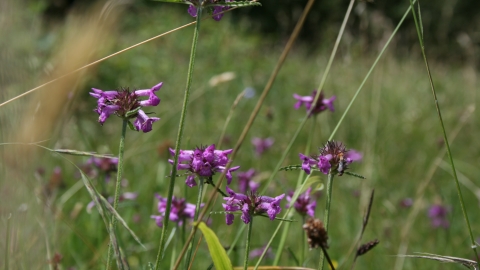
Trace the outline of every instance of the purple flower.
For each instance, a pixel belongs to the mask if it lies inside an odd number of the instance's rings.
[[[180,170],[187,170],[191,172],[187,177],[186,182],[187,186],[192,187],[196,185],[195,176],[197,175],[201,177],[208,178],[212,177],[217,172],[224,172],[227,164],[229,160],[227,155],[233,151],[232,149],[224,150],[215,150],[215,145],[213,144],[207,147],[201,147],[194,150],[180,150],[179,153],[177,169]],[[236,171],[240,166],[230,168],[226,173],[227,184],[230,184],[232,179],[232,172]],[[175,150],[170,148],[170,154],[175,157]],[[169,159],[169,163],[173,165],[174,161]]]
[[[236,193],[231,189],[227,186],[226,188],[227,192],[230,196],[229,197],[225,197],[226,203],[222,204],[226,212],[229,212],[226,215],[226,221],[227,225],[231,225],[234,220],[234,214],[231,212],[242,211],[241,217],[242,221],[247,225],[251,220],[254,215],[262,215],[267,214],[270,220],[274,220],[276,216],[281,210],[280,206],[280,202],[285,196],[285,194],[282,194],[274,198],[265,196],[259,196],[251,192],[248,196],[240,193]]]
[[[299,195],[297,199],[293,205],[295,209],[299,214],[303,216],[308,215],[314,218],[314,214],[316,206],[316,201],[314,200],[310,197],[311,189],[312,188],[308,188],[305,192],[305,193]],[[289,207],[290,204],[294,194],[294,192],[289,192],[289,193],[286,198],[289,204],[285,207]]]
[[[346,150],[343,144],[338,142],[332,141],[328,141],[323,148],[320,149],[320,155],[316,157],[308,157],[305,155],[300,153],[299,156],[302,161],[302,169],[308,174],[310,174],[312,168],[315,168],[322,172],[322,173],[327,174],[330,172],[335,173],[340,176],[348,169],[348,165],[355,161],[358,161],[362,159],[362,154],[354,150]]]
[[[411,198],[405,198],[401,200],[399,204],[400,204],[401,207],[406,208],[410,208],[413,204],[413,199]]]
[[[297,101],[297,102],[294,107],[295,109],[299,109],[303,104],[306,108],[308,113],[312,108],[312,110],[309,116],[314,115],[312,114],[317,114],[328,109],[333,112],[334,110],[333,101],[337,98],[334,96],[328,99],[325,99],[324,96],[323,92],[320,92],[320,95],[316,104],[314,105],[313,106],[313,102],[318,91],[314,90],[311,96],[301,96],[297,94],[292,95]]]
[[[212,14],[212,18],[217,21],[220,21],[223,16],[222,12],[227,10],[231,8],[228,6],[211,6],[209,7],[208,7],[208,11]],[[199,1],[197,0],[191,0],[190,3],[188,10],[187,10],[190,15],[195,18],[197,17],[197,9],[200,5]],[[216,3],[216,1],[212,0],[204,0],[208,2],[210,2],[206,4],[207,6],[211,3]],[[232,0],[225,0],[225,2],[229,2]]]
[[[446,229],[450,226],[448,219],[447,221],[447,214],[450,212],[448,208],[442,205],[438,204],[431,205],[428,211],[428,217],[430,218],[432,227],[436,228],[442,227]]]
[[[195,204],[187,203],[185,199],[178,199],[173,196],[172,198],[171,211],[169,217],[170,220],[177,223],[180,227],[186,219],[193,219],[196,207]],[[165,213],[167,205],[167,198],[162,197],[156,193],[155,197],[156,196],[159,201],[158,206],[158,211],[162,214],[158,216],[154,215],[151,215],[151,218],[155,220],[156,224],[160,227],[164,226],[163,225],[163,220],[165,217]],[[202,203],[200,207],[204,207]]]
[[[107,182],[110,180],[111,174],[117,171],[118,162],[118,158],[109,158],[91,157],[86,161],[84,171],[86,171],[86,173],[92,177],[96,177],[98,174],[98,172],[102,172],[105,176],[105,181]]]
[[[256,183],[252,179],[256,174],[255,170],[253,169],[249,169],[248,171],[244,172],[238,172],[237,174],[239,182],[239,190],[241,193],[245,193],[249,190],[252,192],[256,192],[260,184]]]
[[[263,139],[258,137],[254,137],[251,141],[255,148],[255,152],[257,156],[259,156],[273,145],[274,141],[274,139],[270,137],[268,138]]]
[[[249,254],[249,258],[253,258],[260,257],[263,253],[266,247],[265,245],[264,247],[251,250]],[[274,256],[273,252],[272,251],[271,247],[269,247],[265,255],[266,258],[273,258]]]
[[[154,94],[162,87],[163,83],[162,82],[149,89],[145,89],[137,90],[132,92],[128,89],[122,89],[118,91],[103,91],[99,89],[92,88],[91,96],[97,98],[97,107],[94,111],[99,114],[99,122],[102,126],[106,120],[110,115],[115,114],[120,117],[126,119],[137,117],[135,123],[136,129],[145,132],[151,131],[151,124],[160,119],[155,117],[150,118],[139,108],[149,106],[156,106],[160,103],[160,99]],[[138,110],[138,112],[132,115],[127,116],[127,112]],[[140,100],[139,97],[149,97],[145,100]]]

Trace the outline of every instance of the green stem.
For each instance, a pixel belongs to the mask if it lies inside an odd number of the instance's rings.
[[[307,233],[302,232],[302,238],[301,247],[300,266],[304,266],[303,265],[305,258],[305,249],[307,245],[306,234]],[[306,223],[306,215],[303,215],[302,218],[302,225]]]
[[[437,97],[435,88],[429,65],[427,58],[423,41],[423,32],[420,27],[421,23],[417,19],[417,17],[413,6],[414,2],[410,0],[410,5],[411,9],[414,19],[417,33],[421,49],[422,54],[426,67],[434,101],[436,108],[438,117],[442,130],[444,140],[449,159],[451,166],[452,171],[456,185],[457,192],[461,206],[462,212],[470,235],[471,247],[474,253],[476,261],[480,266],[480,259],[477,252],[476,248],[477,246],[475,242],[465,205],[459,182],[456,171],[446,132],[441,112],[439,103]]]
[[[128,120],[124,118],[122,125],[122,129],[119,147],[118,164],[117,173],[117,177],[115,186],[115,190],[113,208],[117,210],[120,193],[121,182],[123,174],[123,164],[125,145],[125,141],[126,131]],[[113,243],[110,243],[107,256],[106,269],[110,269],[113,251]],[[110,231],[114,232],[116,228],[117,219],[113,214],[110,225]]]
[[[9,268],[9,259],[10,241],[10,225],[12,214],[10,213],[7,219],[7,224],[6,237],[5,250],[5,254],[4,269],[8,270]]]
[[[326,192],[326,205],[324,215],[324,227],[326,232],[328,233],[329,221],[329,217],[331,205],[332,197],[332,191],[334,175],[330,173],[329,172],[328,177]],[[318,269],[320,270],[323,269],[325,258],[325,257],[324,253],[322,253]]]
[[[204,179],[203,177],[199,177],[198,195],[197,199],[195,212],[194,215],[195,222],[198,218],[199,213],[202,200],[204,184]],[[189,244],[188,251],[187,249],[186,264],[185,262],[186,268],[184,269],[187,269],[190,264],[194,241],[195,239],[195,234]]]
[[[192,78],[195,60],[196,48],[198,40],[200,25],[202,9],[198,7],[197,12],[196,25],[195,27],[191,51],[189,66],[188,70],[186,87],[178,131],[175,147],[175,151],[174,162],[172,169],[169,186],[167,198],[168,198],[165,212],[165,216],[168,218],[171,210],[171,205],[175,180],[177,172],[178,158],[182,139],[184,130],[185,121],[188,102],[192,82]],[[168,228],[169,218],[164,219],[158,252],[155,265],[155,270],[159,269],[159,262],[163,257],[167,231]]]
[[[244,270],[247,270],[248,268],[249,256],[250,246],[250,242],[252,229],[253,219],[254,219],[252,216],[250,223],[248,224],[248,228],[246,242],[245,250],[244,265]]]

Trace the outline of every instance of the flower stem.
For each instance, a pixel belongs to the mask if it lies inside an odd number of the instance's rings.
[[[179,153],[184,130],[185,121],[188,102],[192,82],[192,78],[195,59],[196,49],[199,33],[202,9],[198,7],[197,12],[196,25],[195,27],[191,51],[189,66],[188,70],[186,87],[180,120],[179,125],[177,137],[175,145],[175,151],[174,162],[171,174],[167,198],[167,204],[165,212],[165,216],[169,217],[170,213],[174,186],[177,170]],[[163,256],[164,249],[169,220],[168,218],[165,218],[162,229],[161,237],[155,265],[155,270],[159,269],[159,263]]]
[[[198,196],[197,198],[196,207],[193,220],[197,221],[198,216],[200,211],[200,208],[202,200],[204,184],[204,179],[203,177],[199,177]],[[194,239],[195,241],[195,234],[194,236],[190,242],[188,247],[186,259],[186,264],[185,262],[186,268],[184,269],[187,269],[190,264],[191,257],[193,249]]]
[[[248,268],[249,256],[250,246],[250,242],[252,229],[253,219],[254,219],[253,216],[248,225],[248,228],[246,242],[245,249],[244,266],[244,270],[247,270]]]
[[[123,174],[123,160],[125,144],[126,127],[127,127],[128,120],[124,119],[122,125],[122,130],[120,139],[119,150],[118,160],[117,177],[116,181],[114,199],[113,207],[116,211],[117,208],[120,194],[120,190],[121,182]],[[107,256],[106,269],[110,269],[113,251],[113,243],[110,243]],[[110,225],[110,230],[115,232],[117,220],[115,216],[116,215],[112,215],[112,219]]]
[[[328,177],[326,192],[326,206],[324,214],[324,227],[326,232],[328,233],[329,221],[329,217],[331,205],[332,197],[332,191],[334,174],[330,173],[329,172]],[[318,269],[320,270],[323,269],[325,258],[325,257],[324,253],[322,253]]]

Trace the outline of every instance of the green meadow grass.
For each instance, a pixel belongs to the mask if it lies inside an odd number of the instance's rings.
[[[334,138],[365,154],[363,162],[351,164],[351,170],[368,178],[363,180],[344,175],[335,178],[329,232],[330,256],[348,270],[354,256],[346,253],[356,241],[371,189],[375,188],[375,199],[363,242],[379,238],[380,244],[357,261],[356,269],[393,269],[402,239],[401,232],[412,209],[399,207],[403,198],[415,198],[418,188],[426,178],[431,165],[442,151],[442,136],[423,63],[416,48],[410,55],[395,56],[391,47],[379,63]],[[124,176],[129,182],[124,191],[139,192],[138,200],[120,203],[119,212],[148,248],[143,250],[124,229],[118,226],[120,244],[132,269],[146,269],[147,263],[155,261],[161,230],[149,216],[157,214],[155,192],[166,197],[170,167],[164,146],[174,143],[181,109],[193,30],[191,26],[100,63],[88,76],[60,125],[45,146],[116,154],[122,121],[112,116],[102,128],[97,122],[97,116],[93,111],[97,101],[87,95],[91,87],[106,90],[126,86],[137,89],[150,87],[161,81],[165,83],[159,93],[161,104],[153,109],[161,120],[154,124],[152,133],[127,132]],[[30,170],[16,173],[26,183],[18,187],[7,164],[1,165],[3,197],[0,245],[0,258],[8,256],[11,269],[46,269],[53,253],[62,254],[61,269],[100,269],[104,266],[109,238],[103,223],[95,208],[90,215],[85,209],[91,198],[82,187],[60,206],[60,199],[63,194],[73,191],[79,179],[76,169],[54,154],[43,152],[36,163],[30,165]],[[285,40],[264,39],[261,34],[249,32],[248,23],[233,21],[227,13],[222,21],[207,20],[202,23],[193,80],[193,85],[182,149],[189,149],[218,142],[225,120],[236,97],[247,87],[255,89],[255,96],[240,101],[227,128],[222,148],[232,148],[238,138],[279,56]],[[272,171],[305,113],[304,109],[294,110],[293,93],[309,95],[319,83],[334,41],[325,39],[316,50],[308,50],[298,43],[287,59],[241,150],[233,164],[245,171],[251,168],[268,173]],[[477,74],[471,67],[453,66],[439,62],[431,64],[448,135],[460,124],[461,130],[456,137],[449,136],[455,162],[464,182],[472,181],[473,186],[462,186],[474,235],[480,236],[479,196],[480,184],[476,178],[479,173],[479,114],[475,110],[462,125],[461,118],[470,106],[475,108],[477,101]],[[408,253],[425,252],[473,259],[466,229],[448,163],[445,157],[425,191],[420,211],[408,234]],[[336,95],[335,113],[325,112],[318,116],[310,154],[314,154],[326,141],[373,62],[377,54],[363,54],[362,50],[341,45],[324,88],[326,96]],[[154,6],[138,6],[123,13],[107,54],[192,21],[184,5],[180,7],[159,3]],[[241,225],[239,217],[231,226],[225,225],[224,215],[213,214],[211,226],[224,246],[229,246]],[[451,207],[449,229],[432,229],[427,213],[429,205],[440,202]],[[252,249],[260,248],[266,244],[278,222],[256,217],[252,235]],[[274,196],[294,189],[298,171],[279,172],[265,195]],[[302,246],[301,216],[296,215],[285,245],[298,256]],[[40,194],[55,166],[61,166],[64,184],[48,199]],[[283,165],[300,164],[298,154],[304,150],[311,124],[309,120]],[[22,108],[22,99],[0,109],[1,125],[15,128],[14,120]],[[417,259],[405,259],[404,269],[456,269],[461,267]],[[260,158],[255,157],[250,139],[254,137],[275,137],[275,145]],[[161,269],[167,269],[171,262],[172,253],[178,254],[182,245],[180,228],[168,247]],[[211,262],[206,244],[202,242],[195,258],[194,269],[205,269]],[[185,186],[183,177],[178,177],[174,196],[187,196],[192,204],[196,198],[196,188],[190,189]],[[211,78],[225,72],[233,72],[236,78],[213,86],[209,84]],[[236,267],[242,264],[244,246],[241,240],[230,259]],[[306,254],[306,267],[318,266],[319,249]],[[30,83],[18,80],[8,84],[10,91],[19,94],[29,89],[20,87]],[[319,195],[315,217],[322,218],[326,198]],[[294,265],[294,258],[284,249],[280,265]],[[2,157],[16,154],[15,146],[1,146]],[[46,170],[46,177],[35,177],[35,170],[40,167]],[[86,158],[66,156],[78,164],[85,162]],[[26,48],[21,54],[38,53],[38,48]],[[221,203],[217,201],[212,211],[222,211]],[[273,253],[277,252],[279,234],[273,244]],[[23,212],[18,210],[21,204],[28,204],[28,210]],[[266,258],[261,265],[271,265],[273,259]],[[8,238],[11,244],[8,252],[4,249]],[[48,54],[55,54],[55,46],[50,46]],[[108,191],[113,195],[113,180]],[[30,42],[39,42],[35,35]],[[61,27],[51,33],[61,33]],[[325,182],[327,176],[318,174]]]

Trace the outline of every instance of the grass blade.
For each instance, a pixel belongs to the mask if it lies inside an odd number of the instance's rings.
[[[206,226],[204,222],[199,222],[198,227],[202,232],[204,236],[208,246],[209,251],[216,269],[222,269],[228,270],[233,268],[232,264],[224,248],[221,244],[216,235],[211,229]]]

